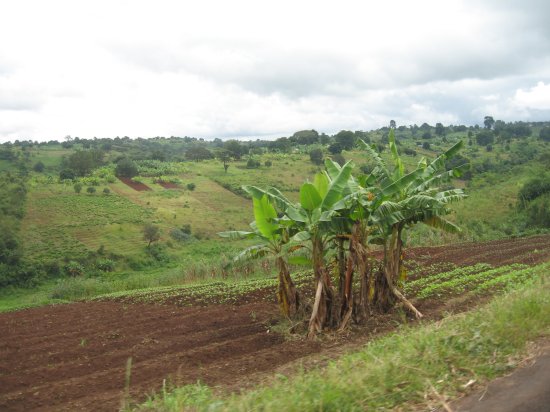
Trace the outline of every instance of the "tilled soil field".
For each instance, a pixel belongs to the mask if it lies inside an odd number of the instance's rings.
[[[302,340],[286,340],[271,329],[278,318],[276,305],[264,302],[252,303],[246,299],[231,305],[213,305],[205,307],[180,307],[172,305],[134,304],[126,302],[89,302],[44,307],[0,314],[0,411],[63,410],[115,411],[120,407],[125,396],[125,372],[128,359],[132,358],[129,393],[134,399],[143,399],[146,394],[160,389],[164,381],[176,384],[200,382],[233,389],[268,373],[312,354],[323,352],[329,355],[334,343],[310,342]],[[411,249],[407,256],[423,265],[451,262],[459,265],[486,262],[496,266],[516,262],[531,264],[547,261],[550,257],[550,235],[529,238],[442,247]],[[425,303],[421,308],[429,318],[435,316],[441,305]]]

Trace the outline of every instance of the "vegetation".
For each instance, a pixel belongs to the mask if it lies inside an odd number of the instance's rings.
[[[280,375],[271,383],[239,394],[221,397],[202,384],[190,385],[163,392],[133,409],[177,411],[190,408],[197,411],[268,410],[302,411],[307,410],[402,410],[431,409],[441,406],[443,400],[467,391],[472,384],[479,384],[505,373],[516,365],[528,341],[550,333],[550,301],[548,297],[548,264],[533,268],[535,275],[525,287],[498,298],[485,307],[463,314],[449,316],[440,322],[426,324],[421,327],[405,327],[385,337],[372,341],[362,349],[330,362],[326,367],[298,373],[290,378]]]

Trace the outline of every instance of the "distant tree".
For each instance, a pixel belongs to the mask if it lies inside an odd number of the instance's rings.
[[[102,151],[93,149],[95,150],[79,150],[70,155],[66,160],[66,164],[67,168],[73,170],[77,176],[85,176],[89,174],[93,169],[99,166],[103,163],[103,158],[104,154]]]
[[[214,156],[212,152],[206,148],[201,146],[196,146],[191,148],[190,148],[186,151],[185,155],[186,159],[191,160],[198,162],[203,160],[212,159]]]
[[[160,227],[151,223],[148,223],[144,226],[143,231],[143,236],[144,240],[148,242],[147,248],[148,247],[150,247],[151,243],[160,240]]]
[[[189,191],[194,191],[196,187],[196,184],[192,182],[190,184],[189,182],[186,186]]]
[[[79,194],[81,191],[83,187],[82,183],[78,182],[74,184],[73,188],[75,192],[75,193]]]
[[[231,154],[230,152],[226,150],[223,150],[218,153],[218,157],[219,159],[223,164],[224,170],[226,174],[229,167],[229,163],[231,159]]]
[[[432,135],[430,131],[427,131],[423,133],[422,136],[423,139],[431,139],[432,137]]]
[[[318,149],[314,149],[309,152],[310,159],[314,164],[318,165],[322,164],[323,160],[323,154],[322,150],[317,148]]]
[[[328,144],[331,140],[330,136],[324,133],[323,133],[319,135],[319,142],[324,145]]]
[[[308,145],[316,143],[318,143],[319,139],[319,135],[317,131],[313,130],[303,130],[295,133],[294,133],[293,137],[296,141],[299,144],[304,145]]]
[[[336,162],[341,166],[343,166],[346,162],[346,161],[342,154],[340,153],[336,154],[333,154],[331,157],[332,160]]]
[[[483,122],[486,129],[492,129],[492,128],[495,123],[495,121],[492,116],[485,116],[484,118],[484,122]]]
[[[110,189],[106,187],[103,189],[103,194],[105,195],[109,195],[110,193]]]
[[[395,120],[391,119],[393,120],[390,120],[390,125],[389,127],[394,129],[396,128],[396,124]]]
[[[443,136],[445,133],[445,128],[442,123],[436,123],[435,130],[435,134],[439,136]]]
[[[431,148],[431,147],[430,143],[426,141],[427,142],[423,142],[422,144],[422,148],[426,150],[430,150]]]
[[[39,161],[34,164],[33,169],[35,172],[42,173],[44,171],[45,167],[44,163],[41,161]]]
[[[550,142],[550,127],[546,126],[540,130],[539,135],[540,139],[541,139],[546,142]]]
[[[260,161],[256,160],[252,158],[249,158],[247,162],[246,166],[248,169],[252,169],[259,168],[261,165]]]
[[[243,147],[239,141],[235,140],[229,140],[224,143],[224,148],[230,155],[232,157],[238,161],[241,157],[243,153],[248,152],[248,149],[244,148]]]
[[[483,130],[477,133],[476,137],[476,141],[478,145],[485,146],[489,145],[493,143],[494,143],[494,133],[490,130],[486,129],[488,130]]]
[[[343,149],[341,144],[337,142],[334,142],[328,146],[328,151],[332,154],[339,154],[341,153]]]
[[[124,177],[131,178],[138,175],[138,168],[136,164],[132,160],[128,158],[123,158],[119,160],[115,169],[115,175],[119,177]]]
[[[334,136],[336,142],[340,144],[343,150],[352,150],[355,144],[355,135],[352,131],[342,130]]]
[[[96,188],[92,186],[88,187],[87,187],[86,191],[88,192],[86,193],[93,194],[96,192]]]
[[[70,169],[64,169],[60,171],[59,178],[62,180],[72,180],[76,178],[74,171]]]

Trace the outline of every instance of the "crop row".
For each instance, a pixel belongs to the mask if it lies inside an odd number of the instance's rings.
[[[543,271],[548,270],[549,264],[530,267],[524,269],[516,270],[510,272],[486,281],[478,285],[473,292],[475,294],[481,294],[487,291],[502,290],[506,290],[517,285],[525,283],[532,279],[536,279]]]
[[[479,263],[472,266],[459,267],[452,270],[421,278],[407,283],[404,288],[406,293],[421,290],[430,285],[437,284],[450,279],[454,279],[488,270],[492,268],[492,266],[486,263]]]
[[[472,286],[494,278],[502,274],[521,269],[527,268],[527,266],[522,264],[512,264],[510,265],[504,266],[476,273],[462,275],[440,283],[431,284],[419,291],[417,298],[423,299],[435,296],[440,296],[445,293],[461,293],[473,288]]]
[[[91,300],[109,300],[130,301],[134,303],[164,303],[168,302],[178,304],[184,306],[200,304],[225,303],[234,303],[240,300],[245,296],[256,291],[275,288],[278,282],[277,278],[273,277],[268,278],[252,279],[234,282],[223,282],[221,281],[198,284],[174,286],[152,288],[134,291],[124,291],[98,296]],[[295,283],[300,284],[306,281],[311,277],[311,272],[301,272],[292,276]],[[270,294],[267,296],[271,299],[275,294]]]

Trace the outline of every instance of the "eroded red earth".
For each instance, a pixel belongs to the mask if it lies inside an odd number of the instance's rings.
[[[274,370],[283,368],[309,355],[317,353],[330,354],[335,343],[286,340],[271,329],[278,318],[276,304],[263,302],[248,303],[244,300],[234,305],[213,305],[205,307],[180,307],[172,305],[142,305],[119,302],[89,302],[44,307],[0,314],[0,411],[63,410],[116,411],[125,396],[125,372],[128,358],[132,358],[130,394],[134,399],[143,400],[146,395],[161,388],[165,379],[175,384],[200,382],[234,389]],[[514,262],[533,264],[548,260],[550,256],[550,235],[531,238],[410,250],[408,256],[423,264],[450,262],[461,265],[483,262],[499,265]],[[421,310],[430,312],[424,314],[435,316],[439,306],[424,304]],[[355,336],[356,341],[368,338]]]

